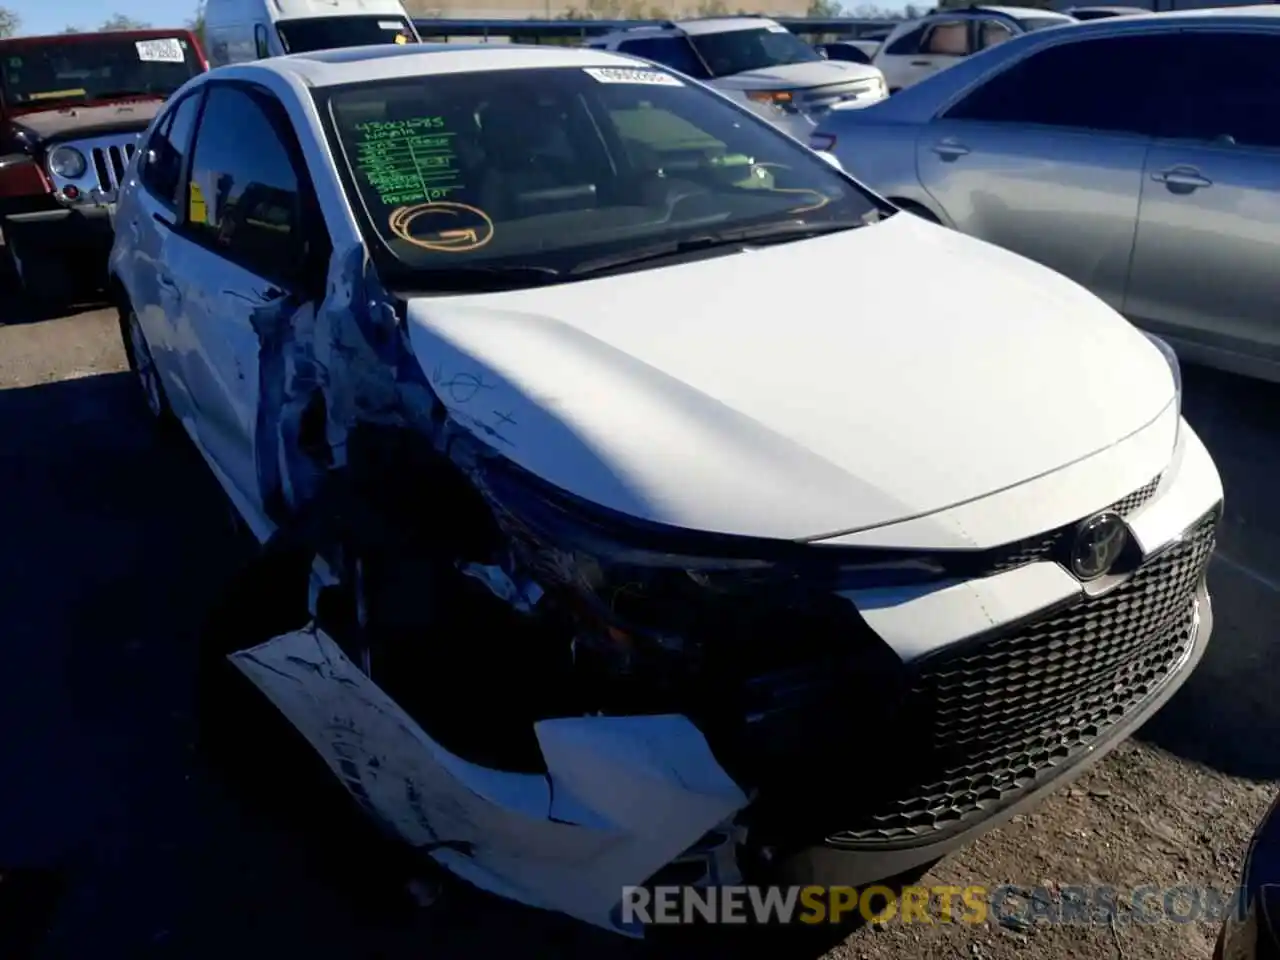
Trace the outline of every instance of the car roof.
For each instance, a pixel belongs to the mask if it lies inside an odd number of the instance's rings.
[[[545,69],[563,67],[611,67],[634,68],[638,65],[651,66],[627,55],[582,47],[566,47],[547,45],[430,43],[409,45],[384,44],[313,51],[268,58],[237,65],[237,73],[242,76],[255,71],[266,71],[296,80],[309,87],[320,88],[364,81],[398,79],[441,74],[519,69]]]
[[[1047,9],[1010,6],[977,5],[973,9],[979,12],[992,13],[1018,19],[1035,17],[1036,18],[1061,19],[1065,21],[1072,19],[1068,15]],[[938,11],[943,14],[948,11]]]
[[[713,17],[674,21],[674,26],[691,35],[697,35],[751,29],[759,29],[779,25],[773,20],[767,18],[754,16],[741,16],[737,17]]]
[[[1111,29],[1125,29],[1127,25],[1133,25],[1137,29],[1165,20],[1172,20],[1218,24],[1235,22],[1241,24],[1255,23],[1259,21],[1280,21],[1280,4],[1191,9],[1153,12],[1145,10],[1115,17],[1092,20],[1081,22],[1078,27],[1082,35],[1098,32],[1104,33]]]
[[[785,29],[776,21],[766,17],[751,15],[681,19],[650,23],[635,27],[615,30],[603,35],[591,38],[591,44],[611,44],[622,40],[648,36],[672,36],[674,30],[689,36],[696,36],[737,31],[770,28]]]
[[[1280,5],[1272,4],[1215,8],[1201,8],[1158,12],[1154,15],[1163,18],[1177,18],[1213,20],[1234,19],[1272,19],[1280,17]],[[1113,18],[1113,22],[1117,19],[1130,19],[1128,18]]]

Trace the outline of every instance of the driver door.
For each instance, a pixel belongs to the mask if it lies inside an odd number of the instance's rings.
[[[199,410],[194,435],[216,474],[240,510],[263,516],[277,485],[276,426],[269,413],[282,403],[285,373],[280,357],[293,317],[319,303],[328,244],[297,144],[283,108],[268,92],[238,84],[211,83],[191,153],[184,218],[172,227],[168,265],[182,292],[174,335],[182,343],[183,379]]]

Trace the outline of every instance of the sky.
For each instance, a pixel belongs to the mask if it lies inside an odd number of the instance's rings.
[[[37,35],[62,32],[65,27],[72,25],[85,29],[95,29],[112,15],[119,14],[160,27],[181,26],[194,16],[197,0],[109,0],[105,3],[100,0],[0,0],[0,7],[5,7],[17,13],[21,20],[20,33],[28,35]],[[886,9],[902,7],[902,0],[874,4]],[[857,0],[846,0],[846,6],[854,10],[858,5]]]
[[[0,5],[14,11],[21,18],[20,33],[34,35],[61,32],[68,24],[92,30],[114,14],[121,14],[158,26],[180,26],[195,14],[196,0],[96,0],[0,0]]]

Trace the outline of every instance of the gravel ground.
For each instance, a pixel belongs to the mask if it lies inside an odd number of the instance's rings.
[[[232,782],[206,771],[191,752],[192,630],[239,557],[214,486],[190,451],[157,446],[125,375],[114,315],[92,310],[35,323],[4,315],[0,306],[0,591],[0,782],[0,865],[31,894],[18,912],[0,918],[0,957],[219,957],[290,951],[309,958],[468,957],[491,951],[519,957],[639,955],[644,949],[565,921],[452,887],[432,909],[416,909],[403,891],[403,877],[364,844],[360,827],[281,774]],[[1228,515],[1212,575],[1217,629],[1205,659],[1189,683],[1139,734],[1072,787],[935,867],[926,884],[1043,887],[1053,899],[1071,884],[1230,886],[1247,839],[1280,780],[1280,749],[1268,732],[1280,729],[1280,706],[1273,695],[1280,659],[1272,634],[1280,620],[1280,500],[1273,493],[1280,470],[1280,389],[1194,369],[1187,374],[1187,414],[1217,459],[1228,490]],[[1210,956],[1216,929],[1204,924],[1135,924],[1120,922],[1090,926],[914,924],[862,928],[834,947],[789,931],[769,948],[780,956],[1001,958],[1061,956],[1139,960]],[[741,944],[710,940],[691,951],[695,956],[739,955]],[[42,947],[23,948],[20,934],[46,931]]]

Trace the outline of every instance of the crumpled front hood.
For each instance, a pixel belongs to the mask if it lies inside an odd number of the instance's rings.
[[[64,136],[77,131],[98,131],[118,125],[122,129],[136,128],[143,129],[154,117],[165,102],[160,99],[132,101],[95,106],[78,107],[31,112],[14,117],[12,123],[18,127],[25,128],[41,140]]]
[[[579,497],[639,518],[689,529],[797,540],[888,524],[997,492],[1103,450],[1150,423],[1174,398],[1173,375],[1155,347],[1104,303],[1058,274],[1004,250],[900,213],[879,224],[821,238],[588,281],[504,293],[412,299],[407,308],[410,342],[429,381],[454,418],[518,465]],[[819,278],[831,278],[821,298],[809,295]]]
[[[710,83],[724,89],[746,90],[777,89],[801,89],[874,78],[880,75],[879,69],[870,65],[841,61],[822,60],[811,62],[782,65],[716,78]]]

